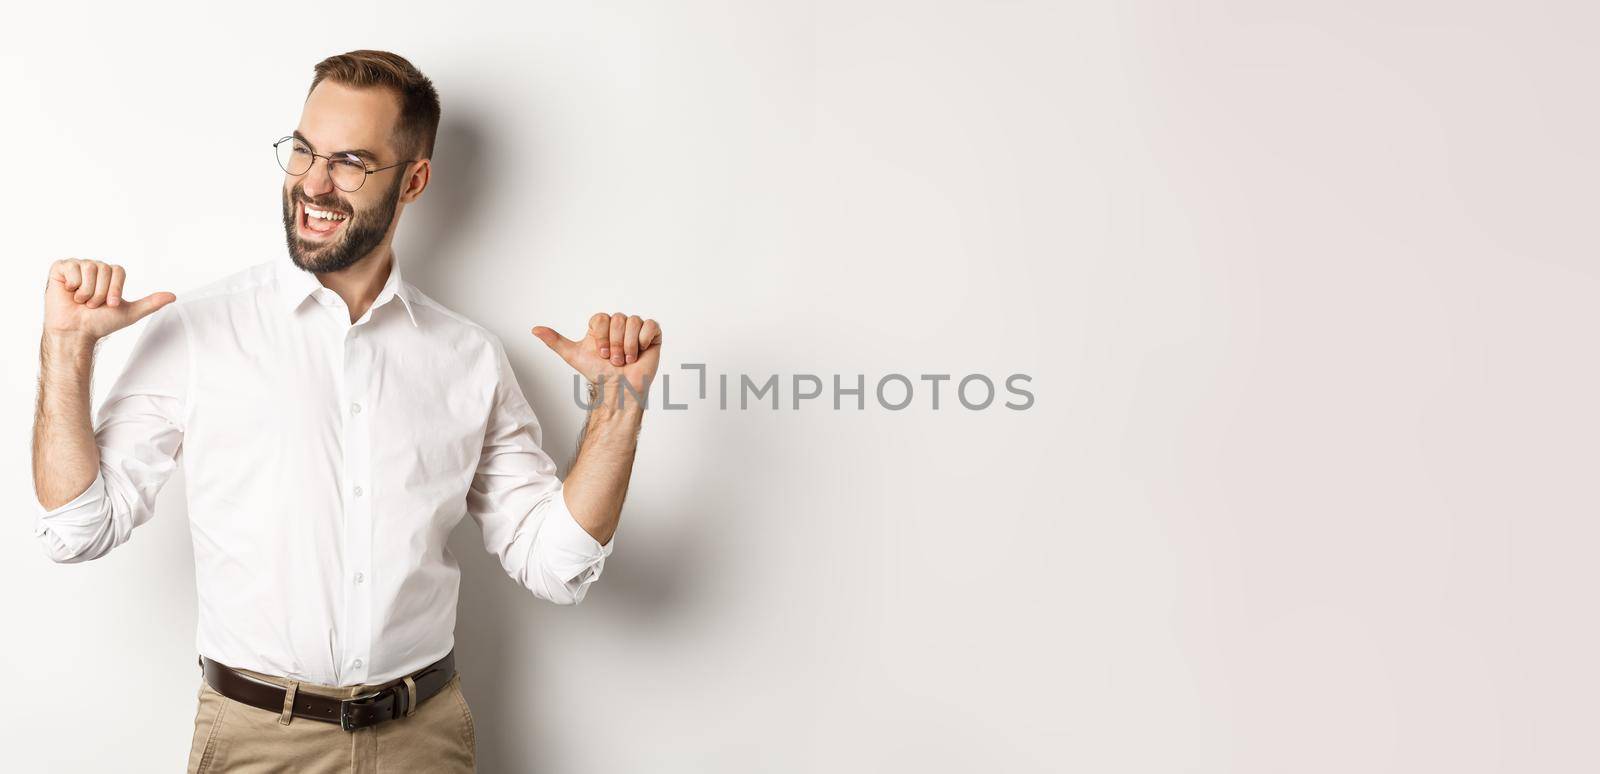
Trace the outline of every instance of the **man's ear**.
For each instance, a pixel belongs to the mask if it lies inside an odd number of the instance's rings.
[[[431,159],[423,159],[409,166],[409,173],[400,198],[400,202],[408,204],[417,200],[421,195],[428,184],[431,176]]]

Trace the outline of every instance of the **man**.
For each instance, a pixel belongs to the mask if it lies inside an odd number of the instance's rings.
[[[122,266],[87,260],[56,260],[47,281],[33,469],[40,506],[36,534],[55,562],[78,562],[102,557],[153,516],[154,498],[180,462],[185,467],[199,602],[197,647],[202,674],[189,772],[473,771],[476,737],[452,653],[460,571],[445,542],[464,514],[472,517],[507,573],[537,596],[560,605],[580,603],[612,551],[644,407],[639,399],[658,367],[661,333],[655,322],[623,314],[595,314],[581,342],[541,326],[531,332],[598,388],[573,467],[563,483],[541,445],[541,430],[496,335],[432,300],[404,280],[390,245],[402,214],[427,189],[440,103],[431,82],[400,55],[358,50],[319,63],[297,129],[274,147],[285,174],[281,203],[289,256],[259,263],[184,295],[161,292],[127,300]],[[147,316],[151,317],[91,426],[91,367],[96,341]]]

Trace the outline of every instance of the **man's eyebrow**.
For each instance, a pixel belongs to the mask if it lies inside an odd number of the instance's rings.
[[[355,149],[351,150],[340,151],[327,155],[348,154],[355,155],[373,163],[377,163],[378,157],[370,151],[363,149]],[[293,136],[315,150],[315,146],[310,143],[300,131],[294,130]]]

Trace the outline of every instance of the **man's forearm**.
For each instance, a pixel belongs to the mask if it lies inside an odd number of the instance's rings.
[[[624,392],[621,406],[610,396],[595,401],[588,415],[577,458],[564,484],[565,501],[575,520],[602,545],[609,543],[617,527],[631,474],[644,409],[629,395]]]
[[[96,340],[88,336],[46,334],[41,337],[40,386],[36,410],[33,444],[33,468],[37,497],[43,508],[52,509],[69,501],[87,489],[98,473],[99,455],[90,415],[92,371]]]

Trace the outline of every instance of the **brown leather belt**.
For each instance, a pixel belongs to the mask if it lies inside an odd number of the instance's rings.
[[[349,731],[402,717],[439,692],[456,674],[453,648],[443,658],[410,674],[416,690],[415,705],[411,704],[410,692],[403,678],[398,678],[384,687],[349,699],[339,699],[296,690],[292,716],[334,723]],[[220,694],[245,704],[278,713],[283,711],[287,691],[284,687],[260,681],[202,655],[199,660],[206,682]]]

